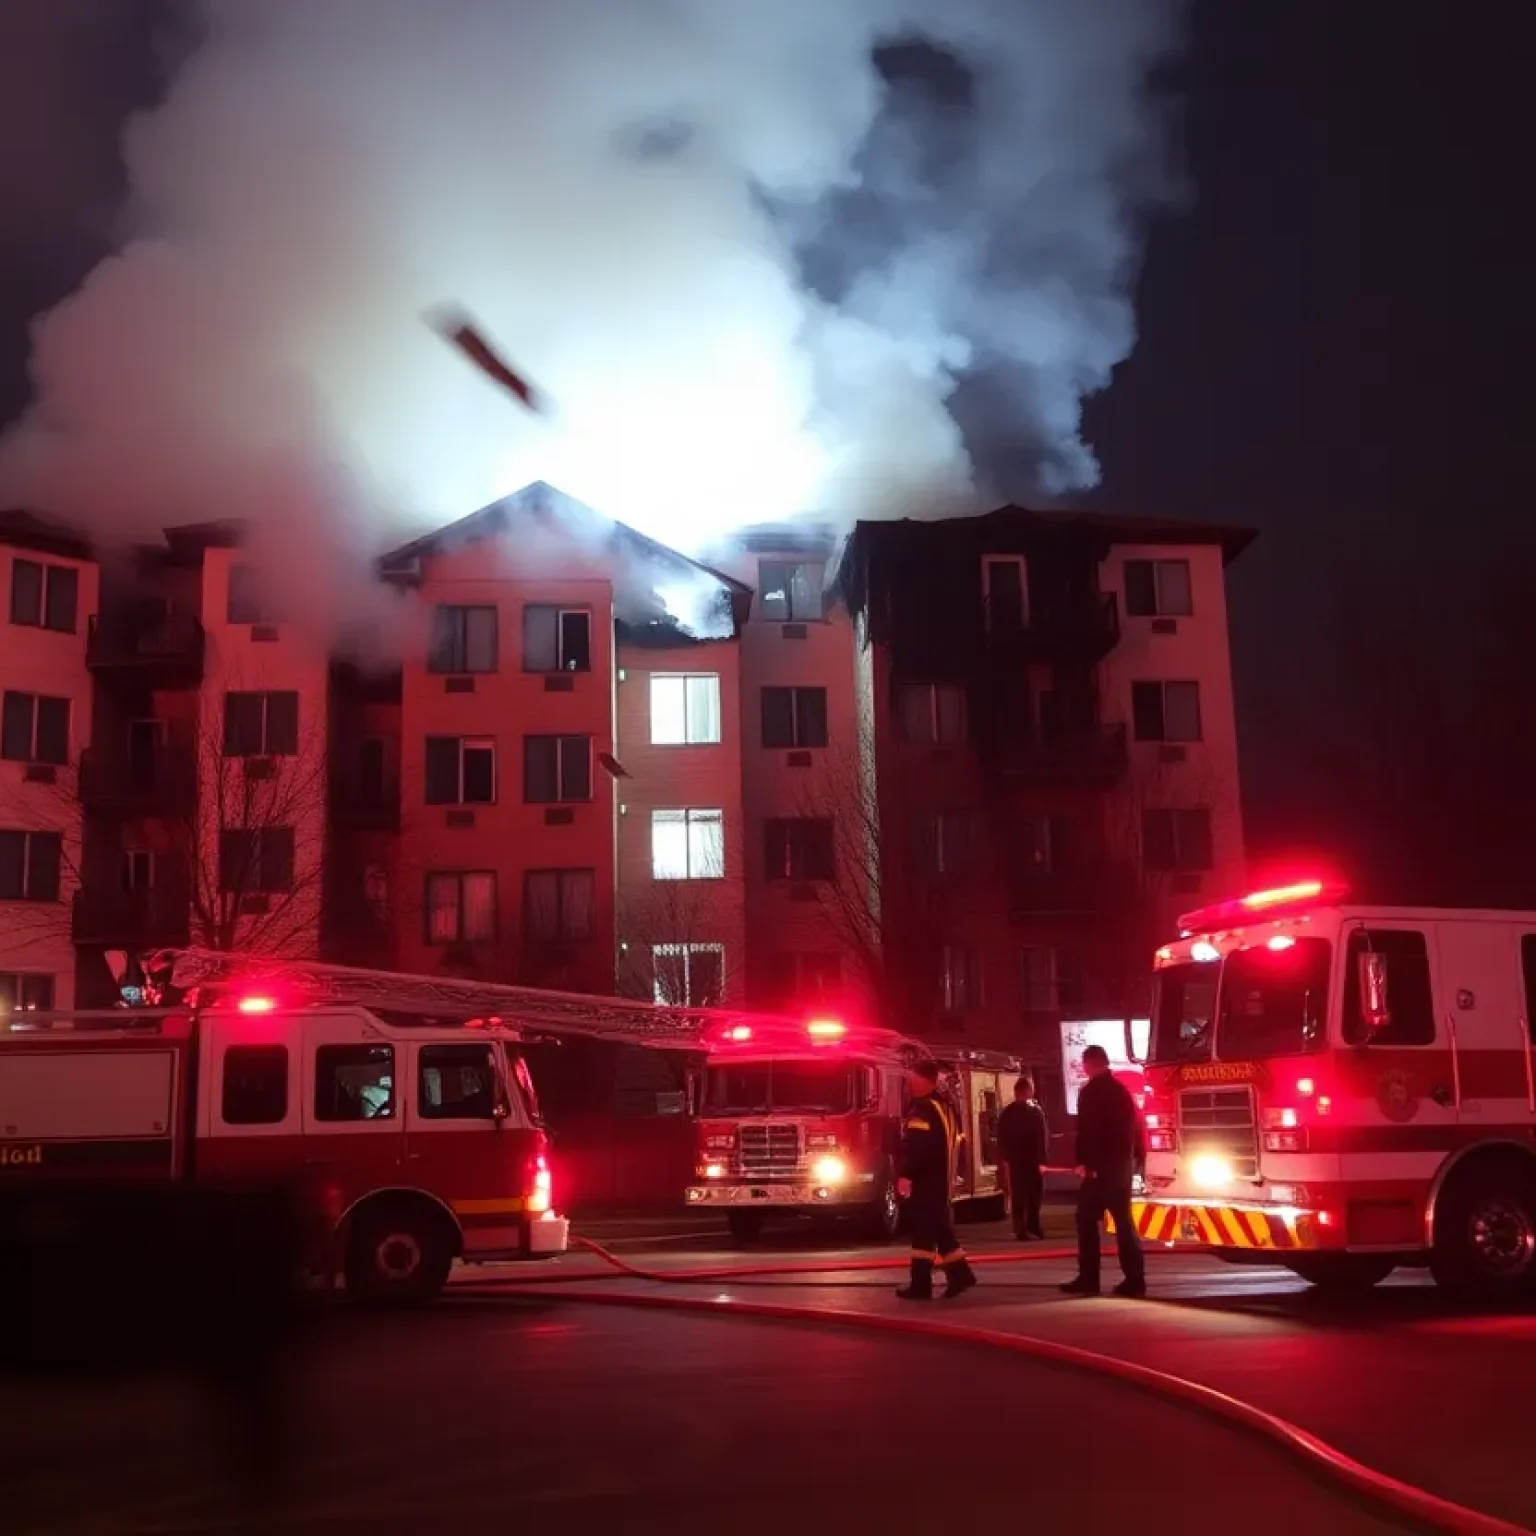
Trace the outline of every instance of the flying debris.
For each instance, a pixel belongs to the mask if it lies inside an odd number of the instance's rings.
[[[503,360],[486,340],[472,320],[458,311],[442,311],[430,317],[429,323],[447,340],[461,351],[477,368],[494,382],[512,394],[528,409],[537,414],[549,414],[549,404],[543,395]]]

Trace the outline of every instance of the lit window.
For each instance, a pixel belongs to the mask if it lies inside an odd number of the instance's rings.
[[[654,674],[650,680],[651,743],[655,745],[718,744],[721,740],[720,678],[714,674]]]
[[[659,880],[718,879],[725,875],[723,811],[716,809],[668,809],[652,811],[652,842],[653,876]]]
[[[759,612],[764,619],[777,622],[819,620],[825,616],[822,563],[765,561],[759,567]]]
[[[720,1006],[724,992],[724,946],[719,944],[678,943],[653,945],[654,985],[654,1002],[665,1006],[703,1008]]]
[[[490,872],[444,872],[429,874],[426,881],[427,942],[436,945],[483,942],[494,939],[496,931],[496,876]]]

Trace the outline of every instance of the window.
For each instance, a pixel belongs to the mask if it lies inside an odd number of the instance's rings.
[[[658,880],[720,879],[725,875],[723,811],[718,809],[661,809],[652,811],[652,845],[653,877]]]
[[[761,692],[762,745],[766,748],[825,748],[828,743],[827,690],[823,687],[764,687]]]
[[[498,662],[498,613],[494,606],[458,606],[441,605],[434,607],[427,670],[435,674],[480,674],[496,672]]]
[[[959,686],[936,684],[906,684],[899,689],[898,700],[900,734],[908,742],[949,745],[964,742],[966,734],[965,693]]]
[[[427,943],[439,945],[486,942],[496,935],[496,878],[493,872],[442,872],[429,874],[426,879]]]
[[[659,1004],[680,1007],[707,1008],[720,1006],[724,993],[724,946],[719,944],[661,944],[653,946],[654,982],[654,1001]]]
[[[784,952],[775,956],[773,976],[782,984],[783,995],[791,1001],[836,997],[842,991],[842,958],[835,952]]]
[[[70,703],[68,699],[43,696],[7,690],[4,695],[3,714],[0,718],[0,756],[7,760],[58,765],[66,765],[69,755]]]
[[[1125,561],[1125,594],[1127,615],[1141,617],[1184,617],[1193,614],[1190,565],[1188,559],[1142,560]]]
[[[965,811],[941,811],[933,813],[922,813],[915,817],[913,831],[913,852],[918,870],[925,875],[935,876],[961,873],[970,866],[974,848],[972,815]]]
[[[588,869],[557,869],[553,870],[531,870],[525,873],[523,927],[527,937],[544,942],[583,942],[595,937],[595,871]]]
[[[289,1053],[283,1045],[231,1046],[224,1055],[221,1112],[224,1123],[230,1125],[276,1125],[287,1119],[289,1092]]]
[[[50,974],[26,973],[0,973],[0,1016],[27,1011],[49,1011],[54,1007],[55,991],[55,977]]]
[[[1137,741],[1177,743],[1201,741],[1202,729],[1198,683],[1137,681],[1132,683],[1132,707],[1134,736]]]
[[[590,671],[592,666],[591,615],[587,610],[564,609],[554,606],[526,605],[523,610],[523,668],[525,672],[540,673]]]
[[[655,745],[716,744],[722,740],[721,725],[720,678],[716,674],[655,675],[650,680],[651,743]]]
[[[1036,874],[1066,871],[1070,866],[1073,840],[1073,824],[1070,818],[1062,816],[1039,816],[1019,821],[1016,825],[1017,858],[1027,865]]]
[[[492,1049],[485,1045],[453,1045],[425,1045],[419,1051],[417,1108],[421,1118],[429,1120],[495,1120],[499,1099],[497,1074]]]
[[[835,879],[834,824],[831,818],[770,819],[765,825],[766,875],[771,880],[810,881]]]
[[[988,555],[983,559],[983,587],[986,609],[987,628],[994,633],[1016,632],[1024,628],[1028,614],[1026,568],[1023,557],[1015,555]]]
[[[124,851],[123,874],[124,889],[130,892],[146,891],[154,888],[156,857],[152,850],[140,849],[129,849]]]
[[[1145,811],[1143,819],[1143,857],[1147,869],[1165,872],[1197,872],[1213,868],[1213,850],[1209,811],[1204,809],[1160,810]]]
[[[63,837],[59,832],[0,830],[0,900],[55,901],[59,900]]]
[[[481,739],[450,737],[427,737],[426,742],[425,802],[429,805],[470,805],[495,803],[496,795],[496,758],[494,741]]]
[[[229,568],[227,596],[227,621],[232,624],[251,625],[273,623],[273,614],[264,600],[263,584],[257,569],[249,565],[236,563]]]
[[[532,804],[568,803],[588,802],[592,799],[591,740],[590,736],[526,736],[525,741],[525,802]]]
[[[1436,1042],[1435,1012],[1427,943],[1423,932],[1407,930],[1352,930],[1347,951],[1342,1027],[1346,1044],[1362,1045],[1367,1039],[1380,1046],[1424,1046]],[[1386,958],[1389,1022],[1374,1031],[1365,1024],[1359,982],[1359,956],[1368,951],[1378,952]],[[1522,940],[1522,959],[1526,951]]]
[[[760,566],[760,598],[762,618],[773,621],[796,621],[821,620],[824,616],[823,569],[822,563],[763,561]]]
[[[982,1004],[981,968],[977,952],[969,947],[956,945],[944,945],[941,958],[941,1004],[945,1013],[960,1013],[980,1008]]]
[[[314,1118],[324,1122],[350,1122],[393,1118],[395,1112],[394,1049],[388,1046],[328,1045],[316,1050]]]
[[[358,744],[356,793],[359,801],[366,806],[378,806],[386,799],[387,777],[387,744],[382,736],[364,736]]]
[[[52,565],[18,558],[13,561],[11,591],[11,620],[13,624],[41,628],[64,633],[75,633],[77,626],[79,572],[73,567]]]
[[[225,695],[224,733],[224,753],[228,757],[292,756],[298,752],[299,694],[295,691],[278,692],[230,692]]]
[[[291,892],[295,876],[295,840],[293,828],[269,827],[258,829],[222,830],[219,841],[219,872],[221,893],[237,895],[277,894]]]
[[[1026,1011],[1074,1013],[1082,1008],[1083,984],[1082,956],[1076,951],[1049,946],[1031,946],[1024,949],[1022,957],[1022,986],[1023,1006]]]

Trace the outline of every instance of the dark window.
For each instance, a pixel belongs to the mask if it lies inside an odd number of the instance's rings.
[[[49,565],[17,558],[13,561],[11,592],[11,623],[66,633],[75,633],[77,626],[79,572],[73,567]]]
[[[820,563],[763,561],[760,566],[760,610],[763,618],[773,621],[797,621],[820,620],[824,617],[823,567]]]
[[[427,737],[426,742],[426,803],[430,805],[491,804],[495,801],[496,779],[494,741],[452,737]]]
[[[0,719],[0,756],[8,760],[63,765],[68,763],[70,700],[7,690],[4,695],[3,715]]]
[[[530,870],[525,873],[523,927],[528,938],[544,942],[583,942],[595,936],[595,871],[588,869],[559,869],[555,870]]]
[[[823,748],[828,742],[827,690],[823,687],[764,687],[761,692],[762,740],[765,748]]]
[[[1132,684],[1133,734],[1138,741],[1179,743],[1198,742],[1203,738],[1198,683],[1138,681]]]
[[[387,1046],[320,1046],[316,1051],[314,1115],[317,1121],[342,1122],[392,1118],[395,1110],[394,1050]]]
[[[255,568],[245,564],[233,564],[229,570],[227,601],[227,621],[232,624],[253,625],[271,623],[274,619],[263,599],[262,583]]]
[[[386,741],[383,737],[363,737],[358,746],[358,770],[357,791],[359,800],[366,805],[377,805],[386,798],[387,763]]]
[[[57,832],[6,830],[0,832],[0,900],[55,901],[59,900],[63,834]]]
[[[1145,811],[1143,819],[1143,860],[1148,869],[1165,872],[1198,872],[1212,869],[1214,861],[1209,810],[1204,809],[1158,810]]]
[[[959,686],[920,683],[902,686],[897,695],[901,737],[907,742],[952,745],[964,742],[966,733],[965,694]]]
[[[298,752],[299,694],[295,691],[276,692],[230,692],[225,695],[224,733],[224,754],[230,757],[291,756]]]
[[[1343,1034],[1347,1044],[1360,1045],[1367,1041],[1380,1046],[1421,1046],[1434,1044],[1437,1035],[1427,940],[1422,932],[1405,930],[1355,930],[1350,933],[1344,991]],[[1359,956],[1370,950],[1386,956],[1389,1023],[1374,1031],[1365,1025],[1359,982]]]
[[[131,892],[151,890],[155,886],[156,854],[150,849],[128,849],[124,851],[123,874],[124,888]]]
[[[1045,1012],[1053,1011],[1058,1007],[1056,981],[1056,952],[1048,946],[1027,947],[1023,952],[1022,982],[1023,988],[1023,1006],[1026,1011]]]
[[[775,880],[808,881],[835,879],[834,823],[831,818],[770,819],[765,825],[765,853],[767,878]]]
[[[226,830],[220,833],[219,852],[220,892],[234,895],[277,894],[291,892],[295,877],[295,840],[293,828],[284,827]]]
[[[592,799],[591,742],[590,736],[526,736],[525,741],[525,802],[533,804],[588,802]]]
[[[1190,565],[1187,559],[1166,560],[1129,560],[1125,562],[1125,594],[1127,615],[1139,617],[1188,617],[1193,613]]]
[[[0,1015],[26,1011],[48,1011],[53,1009],[55,997],[55,977],[50,974],[28,973],[0,973]]]
[[[973,820],[970,812],[955,810],[916,814],[912,829],[914,861],[920,873],[932,876],[962,874],[970,865],[973,853]]]
[[[941,1005],[944,1013],[959,1013],[981,1008],[983,999],[982,972],[978,952],[971,947],[959,945],[944,945],[941,957]]]
[[[983,567],[987,627],[994,633],[1017,632],[1024,627],[1027,615],[1027,597],[1024,560],[1017,557],[985,557]]]
[[[285,1120],[288,1112],[288,1050],[282,1045],[230,1046],[224,1057],[222,1093],[222,1120],[229,1125],[275,1125]]]
[[[434,608],[428,663],[429,672],[439,674],[482,674],[496,671],[498,662],[498,634],[497,609],[493,606],[453,606],[441,605]]]
[[[523,669],[528,672],[589,671],[592,665],[591,644],[591,616],[589,612],[543,605],[526,605],[523,611]]]
[[[496,1072],[491,1048],[485,1045],[432,1045],[421,1047],[418,1060],[418,1111],[422,1119],[441,1120],[491,1120],[495,1118],[498,1101]]]
[[[426,881],[426,941],[431,944],[481,943],[493,940],[497,930],[496,875],[492,872],[441,872],[428,875]]]

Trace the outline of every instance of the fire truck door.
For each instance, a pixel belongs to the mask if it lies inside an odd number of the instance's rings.
[[[497,1157],[498,1109],[505,1113],[510,1109],[503,1090],[495,1045],[487,1039],[473,1042],[411,1041],[403,1049],[410,1059],[406,1096],[406,1155],[410,1184],[432,1192],[452,1204],[469,1201],[481,1206],[496,1200],[505,1206],[518,1191],[516,1136],[504,1138],[505,1157]]]
[[[1442,980],[1441,1012],[1446,1015],[1457,1053],[1456,1094],[1461,1124],[1490,1127],[1528,1126],[1534,1118],[1530,1102],[1528,1013],[1522,983],[1522,943],[1512,925],[1502,922],[1450,921],[1439,924],[1439,952]]]
[[[973,1191],[978,1196],[994,1195],[1000,1190],[997,1148],[997,1123],[1000,1110],[998,1073],[993,1072],[974,1072],[969,1080],[974,1158]]]
[[[303,1021],[303,1157],[306,1168],[321,1176],[345,1209],[371,1191],[400,1187],[406,1180],[403,1104],[407,1093],[405,1049],[361,1027],[354,1018],[307,1015]]]

